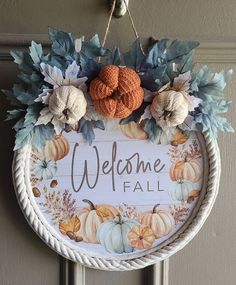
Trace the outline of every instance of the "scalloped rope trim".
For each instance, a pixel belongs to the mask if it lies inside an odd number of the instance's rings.
[[[54,250],[66,258],[92,268],[97,269],[115,271],[125,271],[129,270],[140,269],[153,264],[167,258],[183,248],[198,232],[201,228],[209,215],[213,206],[218,193],[220,173],[221,172],[220,161],[220,155],[217,143],[212,141],[209,137],[209,134],[204,134],[205,142],[208,156],[209,166],[209,172],[206,193],[198,212],[197,213],[186,230],[181,233],[173,242],[161,248],[155,252],[142,257],[125,261],[107,260],[100,258],[87,256],[71,249],[65,245],[63,241],[60,241],[54,236],[50,232],[43,224],[37,215],[29,199],[26,187],[24,170],[25,168],[25,161],[27,157],[27,151],[30,146],[26,146],[15,153],[12,166],[13,182],[19,204],[28,222],[35,232]]]

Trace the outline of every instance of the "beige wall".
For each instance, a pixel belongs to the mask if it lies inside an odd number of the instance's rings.
[[[211,215],[197,237],[184,249],[170,259],[170,285],[219,285],[223,284],[235,285],[236,228],[235,223],[236,189],[234,179],[236,171],[235,156],[235,135],[220,135],[219,141],[222,158],[222,176],[219,196]],[[167,0],[163,1],[151,0],[130,0],[130,7],[140,35],[144,39],[151,35],[157,38],[164,36],[193,39],[199,39],[208,47],[207,41],[213,41],[210,51],[208,48],[197,58],[201,61],[203,55],[205,60],[211,62],[212,70],[218,70],[224,68],[234,68],[236,72],[236,0]],[[53,285],[59,284],[59,257],[41,242],[26,223],[17,205],[10,178],[10,170],[13,139],[8,126],[0,124],[3,139],[1,143],[0,158],[0,284],[35,285]],[[22,34],[21,39],[27,38],[27,34],[46,34],[48,25],[80,35],[90,35],[97,32],[102,36],[106,23],[107,17],[106,0],[69,0],[65,1],[27,0],[0,0],[0,43],[4,43],[4,39],[13,39],[13,46],[15,38],[4,33]],[[86,285],[95,284],[110,284],[114,285],[124,283],[131,285],[146,284],[147,275],[150,279],[151,269],[129,273],[105,273],[87,269],[86,274]],[[112,22],[112,31],[108,39],[108,46],[116,44],[126,49],[133,39],[133,35],[127,17]],[[15,78],[15,66],[9,62],[0,62],[0,88],[11,86]],[[225,94],[232,101],[235,97],[236,73]],[[229,115],[230,119],[236,128],[236,101]],[[7,47],[0,47],[0,59],[5,59],[4,54]],[[0,98],[1,110],[4,101]]]

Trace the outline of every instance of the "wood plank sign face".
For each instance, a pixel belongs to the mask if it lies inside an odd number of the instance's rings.
[[[81,135],[74,132],[64,133],[47,142],[45,147],[42,151],[38,151],[32,146],[24,150],[27,154],[24,172],[24,178],[27,193],[40,222],[57,241],[70,251],[92,257],[106,260],[127,261],[139,258],[155,252],[174,241],[185,231],[197,213],[206,192],[206,186],[208,174],[208,159],[203,135],[194,132],[182,139],[181,143],[173,140],[171,144],[159,145],[149,142],[144,136],[139,139],[129,138],[125,132],[116,129],[111,131],[96,130],[96,140],[90,145],[84,141]],[[68,254],[59,252],[64,255]]]

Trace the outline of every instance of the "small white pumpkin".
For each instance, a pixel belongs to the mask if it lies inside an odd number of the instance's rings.
[[[178,92],[174,90],[168,90],[160,93],[158,95],[154,97],[150,110],[153,117],[159,125],[163,128],[167,128],[174,127],[183,123],[188,114],[189,106],[188,100],[185,95],[180,92]]]
[[[79,89],[73,86],[62,86],[57,88],[56,88],[53,93],[49,98],[49,109],[55,118],[64,123],[70,124],[74,124],[76,123],[85,115],[86,111],[87,103],[84,95],[82,91]]]
[[[55,161],[45,158],[41,160],[39,159],[37,160],[34,166],[34,168],[33,170],[37,178],[43,180],[52,179],[56,173],[57,171],[57,166]]]
[[[194,188],[194,184],[188,181],[184,181],[178,180],[180,181],[176,181],[171,184],[171,188],[169,193],[173,200],[183,201],[187,201],[189,195]]]

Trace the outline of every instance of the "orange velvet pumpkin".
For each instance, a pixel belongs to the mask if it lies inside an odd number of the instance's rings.
[[[98,112],[104,117],[117,118],[124,118],[130,115],[133,111],[137,109],[141,106],[144,96],[144,90],[140,86],[141,82],[139,77],[137,73],[130,68],[126,67],[120,67],[113,65],[108,65],[102,68],[97,78],[91,81],[89,91],[95,107]]]

